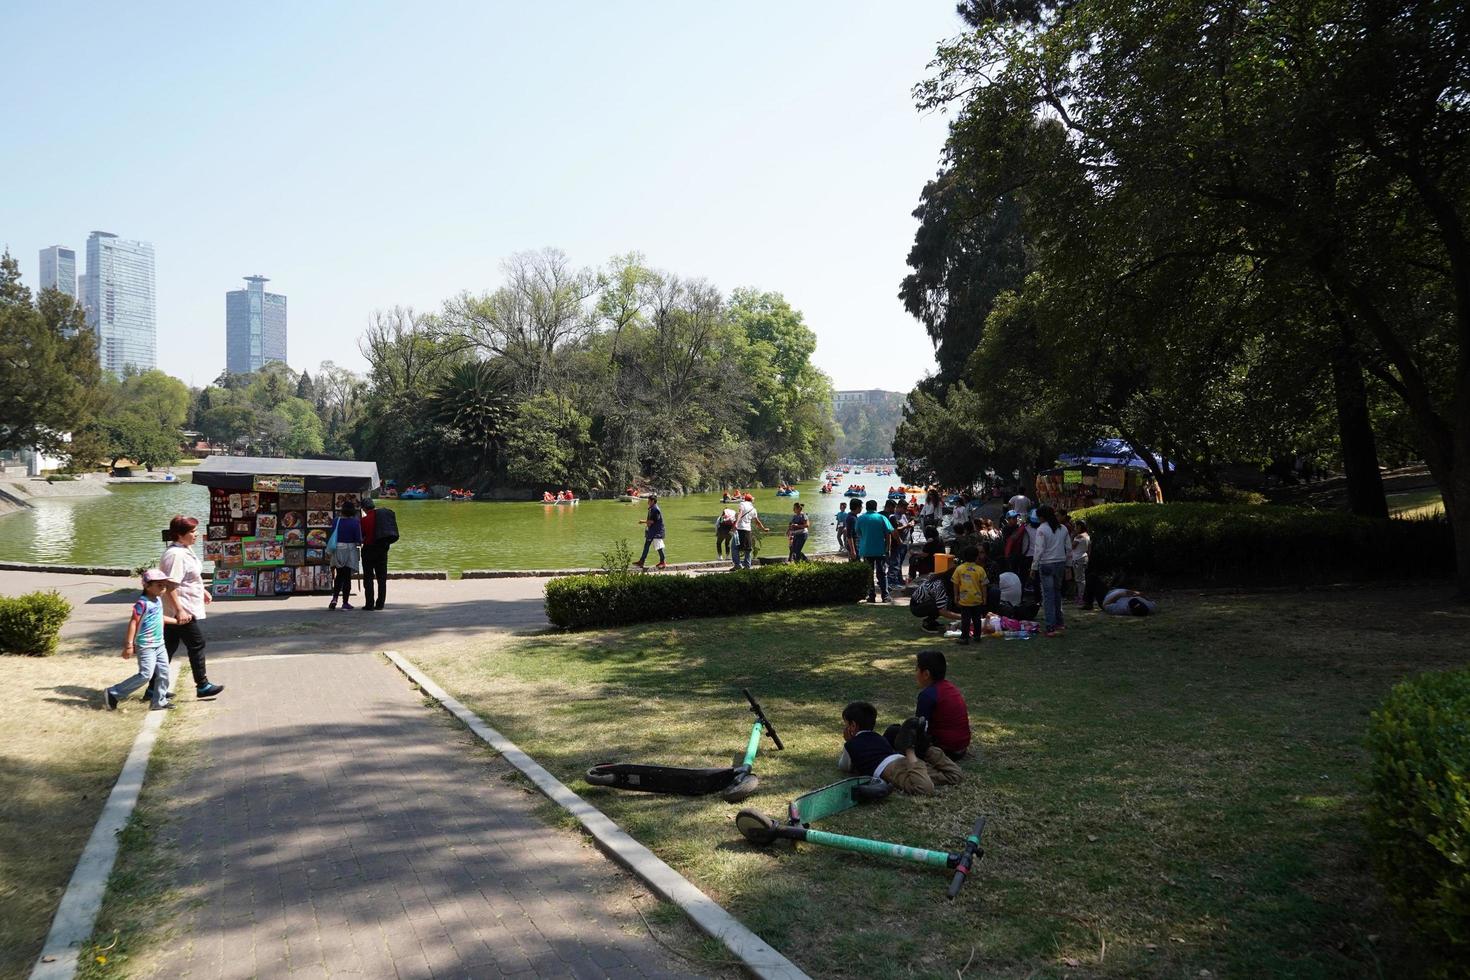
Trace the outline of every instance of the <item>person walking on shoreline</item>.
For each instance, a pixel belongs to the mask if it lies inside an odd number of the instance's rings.
[[[388,507],[378,508],[373,498],[364,497],[361,503],[363,513],[360,518],[363,540],[361,556],[364,599],[363,611],[382,610],[386,599],[386,584],[389,549],[398,539],[396,514]]]
[[[789,561],[794,563],[808,561],[803,551],[808,537],[810,525],[810,520],[804,512],[804,505],[798,502],[793,505],[793,513],[788,526]]]
[[[751,568],[754,545],[754,527],[759,527],[763,533],[769,530],[760,519],[751,494],[746,493],[743,497],[736,518],[736,532],[738,540],[734,554],[733,568]]]
[[[361,546],[363,539],[361,523],[356,504],[349,500],[342,504],[338,515],[335,519],[329,539],[331,564],[335,571],[334,586],[328,609],[336,609],[339,593],[342,599],[342,610],[352,609],[350,602],[352,579],[361,567]]]
[[[163,630],[165,647],[171,662],[181,642],[186,647],[198,698],[211,698],[223,692],[225,686],[208,681],[206,659],[204,653],[206,642],[202,627],[212,597],[203,580],[201,560],[192,549],[197,537],[198,519],[177,514],[170,522],[169,533],[171,540],[160,558],[159,568],[176,586],[165,595],[171,599],[176,623],[164,624]]]
[[[160,569],[149,569],[142,574],[142,593],[133,605],[122,655],[124,659],[137,656],[138,670],[123,681],[103,691],[108,709],[116,709],[119,701],[138,688],[147,685],[152,708],[158,710],[172,707],[169,698],[169,664],[162,636],[167,625],[176,623],[175,617],[164,614],[162,596],[175,585]]]
[[[646,518],[638,523],[645,525],[645,541],[641,557],[633,563],[636,568],[643,569],[651,548],[657,551],[659,560],[656,568],[661,569],[666,568],[665,541],[665,521],[658,503],[659,497],[651,494],[648,498],[648,506]]]

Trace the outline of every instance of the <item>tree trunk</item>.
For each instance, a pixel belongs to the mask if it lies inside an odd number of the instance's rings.
[[[1388,518],[1388,509],[1378,462],[1375,437],[1368,412],[1367,393],[1360,360],[1343,324],[1342,332],[1331,353],[1335,401],[1341,452],[1344,467],[1349,507],[1352,513],[1360,516]]]

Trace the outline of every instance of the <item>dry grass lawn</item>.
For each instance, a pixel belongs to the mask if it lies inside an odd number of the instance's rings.
[[[58,656],[46,658],[0,656],[0,670],[6,681],[5,709],[0,712],[0,979],[27,976],[43,942],[56,907],[147,710],[136,701],[114,713],[104,709],[100,689],[125,677],[133,661],[93,656]]]

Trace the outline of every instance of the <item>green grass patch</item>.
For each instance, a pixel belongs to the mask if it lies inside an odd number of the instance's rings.
[[[966,762],[966,781],[931,799],[896,798],[834,818],[828,829],[921,846],[955,849],[978,813],[988,813],[987,854],[956,903],[944,902],[945,873],[809,846],[756,849],[734,831],[734,808],[717,798],[660,797],[589,787],[579,777],[603,760],[722,765],[741,752],[751,719],[738,690],[750,686],[782,733],[785,753],[765,744],[757,764],[763,787],[747,804],[779,817],[788,798],[838,778],[840,707],[858,697],[876,703],[882,725],[913,711],[912,655],[939,642],[922,636],[905,609],[853,606],[649,625],[589,633],[483,640],[421,656],[423,669],[815,976],[953,976],[969,963],[965,976],[1260,976],[1327,977],[1405,975],[1415,957],[1373,878],[1363,817],[1364,735],[1368,714],[1406,673],[1463,663],[1469,612],[1450,606],[1448,590],[1429,598],[1408,590],[1262,595],[1166,595],[1161,616],[1145,619],[1074,616],[1065,639],[944,644],[953,678],[967,694],[981,759]]]

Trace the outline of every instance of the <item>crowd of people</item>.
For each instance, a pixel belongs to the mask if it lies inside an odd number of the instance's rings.
[[[916,585],[910,608],[925,619],[925,628],[938,633],[949,620],[961,644],[977,639],[986,631],[987,613],[999,617],[1001,630],[1014,623],[1020,631],[1040,614],[1044,636],[1054,637],[1066,631],[1065,603],[1070,596],[1082,610],[1100,608],[1109,613],[1147,615],[1157,608],[1151,600],[1126,590],[1103,591],[1101,582],[1087,575],[1094,545],[1085,520],[1073,518],[1066,510],[1035,504],[1020,488],[1006,502],[998,519],[981,515],[987,501],[962,492],[947,503],[939,490],[930,488],[922,500],[863,501],[840,502],[836,522],[838,547],[853,560],[867,561],[873,570],[868,602],[890,602],[892,593],[908,584]]]

